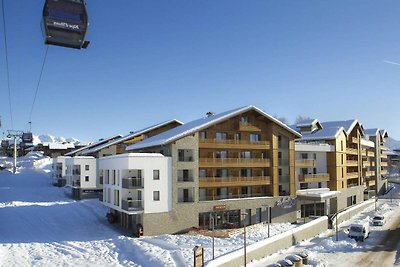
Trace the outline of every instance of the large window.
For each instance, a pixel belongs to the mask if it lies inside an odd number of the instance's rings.
[[[228,170],[226,169],[217,169],[216,172],[216,177],[222,177],[220,178],[228,177]]]
[[[193,160],[193,150],[189,149],[188,150],[180,149],[178,151],[178,161],[185,162],[192,162]]]
[[[240,157],[243,158],[250,159],[251,157],[251,151],[241,151],[240,153]]]
[[[241,116],[240,121],[241,124],[248,124],[249,122],[249,118],[246,116]]]
[[[205,140],[207,137],[207,133],[205,131],[201,131],[200,134],[200,136],[201,140]]]
[[[216,140],[227,140],[228,138],[228,134],[225,132],[217,132],[216,135]]]
[[[228,152],[226,151],[216,151],[216,158],[227,158]]]
[[[250,133],[249,139],[250,137],[250,142],[257,142],[261,141],[261,136],[260,134],[256,134],[252,133],[251,135]]]

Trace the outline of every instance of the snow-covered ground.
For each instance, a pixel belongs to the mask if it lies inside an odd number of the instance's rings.
[[[309,256],[309,265],[314,266],[400,266],[400,240],[397,240],[397,248],[393,251],[388,251],[390,255],[385,256],[385,262],[381,262],[377,265],[371,265],[365,261],[361,264],[362,260],[367,256],[369,252],[373,251],[384,242],[384,237],[390,229],[390,225],[396,227],[396,220],[400,215],[400,202],[399,198],[400,186],[395,184],[393,189],[385,196],[380,198],[377,203],[377,210],[376,212],[374,204],[349,220],[344,222],[339,225],[338,241],[336,241],[336,232],[333,230],[329,230],[312,239],[302,242],[297,245],[269,256],[263,259],[252,262],[249,266],[254,267],[264,267],[283,259],[289,255],[301,252],[306,252]],[[370,222],[371,228],[371,235],[363,242],[358,242],[347,237],[346,231],[351,223],[365,221]],[[372,226],[372,219],[375,214],[380,214],[385,216],[388,221],[384,226]]]
[[[50,167],[40,153],[32,153],[18,159],[17,175],[5,170],[0,172],[0,266],[193,266],[193,247],[201,244],[205,249],[205,260],[209,261],[212,257],[212,237],[184,235],[163,235],[152,237],[144,237],[139,239],[123,236],[113,227],[109,225],[105,217],[107,210],[97,199],[92,200],[74,201],[64,194],[64,189],[52,186],[49,176]],[[238,234],[229,238],[215,238],[215,257],[243,248],[243,234]],[[268,232],[266,227],[258,227],[253,230],[249,229],[247,236],[247,244],[252,244],[266,238]],[[272,236],[296,227],[288,223],[272,224],[270,230]],[[0,163],[11,168],[13,161],[9,158],[0,158]]]

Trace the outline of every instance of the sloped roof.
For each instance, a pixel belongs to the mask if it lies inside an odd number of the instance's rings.
[[[75,148],[74,144],[70,143],[61,143],[49,142],[45,142],[41,145],[49,147],[49,149],[54,150],[62,150],[71,148]]]
[[[313,124],[318,122],[318,120],[316,119],[307,119],[302,121],[301,121],[296,124],[297,127],[302,127],[309,126],[313,125]]]
[[[77,149],[65,154],[67,156],[72,156],[79,152],[83,151],[84,150],[89,149],[91,148],[105,143],[116,138],[123,137],[120,135],[116,135],[111,137],[103,139],[102,139],[97,142],[90,144],[81,148]]]
[[[332,121],[324,122],[321,124],[325,127],[330,127],[328,128],[335,127],[343,127],[345,130],[347,135],[349,135],[353,129],[357,124],[357,123],[359,124],[363,132],[364,130],[362,124],[357,120],[355,119],[351,119],[353,120],[336,121]]]
[[[377,128],[372,128],[368,129],[365,129],[364,132],[365,134],[370,136],[374,136],[379,135],[377,134],[381,131]]]
[[[172,119],[158,124],[153,125],[136,132],[131,133],[118,139],[112,140],[106,143],[92,148],[82,153],[83,154],[90,154],[98,151],[105,148],[113,145],[118,144],[126,140],[128,140],[135,137],[150,131],[164,126],[174,122],[183,125],[183,122],[180,121],[176,119]]]
[[[347,136],[345,129],[342,127],[325,127],[321,129],[321,130],[310,133],[304,133],[302,134],[302,138],[298,140],[310,141],[313,140],[327,140],[336,139],[341,132],[344,132]]]
[[[188,135],[192,134],[201,130],[230,118],[246,112],[252,110],[257,112],[276,123],[296,136],[301,138],[301,134],[291,128],[285,124],[254,106],[247,106],[231,110],[214,115],[206,117],[189,122],[185,124],[169,130],[158,135],[154,136],[132,145],[128,146],[125,150],[132,150],[163,145],[173,142]]]
[[[386,130],[384,129],[383,129],[379,131],[382,137],[383,138],[387,138],[388,136],[388,134]]]

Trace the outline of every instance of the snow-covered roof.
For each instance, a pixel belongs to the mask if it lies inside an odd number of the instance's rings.
[[[310,133],[303,133],[302,138],[298,140],[300,141],[304,141],[321,140],[327,140],[336,139],[342,131],[346,134],[345,128],[341,127],[325,127],[325,124],[324,126],[321,130]]]
[[[306,119],[308,120],[304,120],[296,124],[297,127],[302,127],[311,126],[311,125],[316,123],[319,121],[316,119]]]
[[[328,188],[319,188],[315,189],[310,189],[298,190],[297,189],[296,194],[299,199],[308,200],[317,200],[322,201],[331,198],[336,197],[336,196],[341,193],[338,191],[332,191]]]
[[[80,152],[84,150],[89,149],[91,148],[105,143],[116,138],[119,138],[123,136],[121,135],[116,135],[111,137],[103,139],[102,139],[97,142],[93,143],[81,148],[77,149],[65,154],[67,156],[72,156],[79,152]]]
[[[371,128],[369,129],[365,129],[364,132],[366,135],[371,136],[377,136],[379,132],[380,132],[378,128]]]
[[[185,124],[169,130],[158,135],[154,136],[132,145],[128,146],[125,150],[132,150],[163,145],[170,143],[186,136],[194,133],[213,125],[248,111],[253,110],[259,113],[282,127],[292,133],[299,138],[302,135],[285,124],[256,107],[254,106],[247,106],[239,108],[235,109],[224,112],[192,121]]]
[[[66,149],[75,148],[74,144],[68,143],[60,143],[50,142],[46,142],[41,145],[49,147],[49,149],[54,150],[62,150]]]
[[[112,146],[133,138],[141,135],[145,133],[164,126],[169,124],[175,122],[181,125],[184,123],[176,119],[172,119],[158,124],[153,125],[136,132],[131,133],[118,139],[112,140],[106,143],[92,148],[82,153],[83,154],[90,154],[101,150],[102,149]]]
[[[383,138],[387,138],[388,136],[388,134],[386,130],[384,129],[383,129],[379,131],[382,137]]]
[[[339,127],[343,127],[346,132],[347,135],[349,135],[353,129],[357,124],[358,123],[361,127],[362,131],[364,130],[361,123],[357,120],[355,119],[351,119],[353,120],[336,121],[332,121],[324,122],[321,124],[325,127],[330,128]]]

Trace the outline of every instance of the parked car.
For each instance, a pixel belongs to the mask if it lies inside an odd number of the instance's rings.
[[[369,236],[370,232],[369,222],[362,222],[358,223],[355,223],[351,224],[348,230],[348,235],[350,238],[354,238],[357,241],[364,241]]]
[[[290,267],[294,266],[294,263],[291,261],[287,259],[283,259],[285,260],[281,260],[277,262],[279,264],[284,267]]]
[[[373,217],[373,221],[372,221],[374,226],[383,226],[386,222],[386,218],[382,215],[376,215]]]

